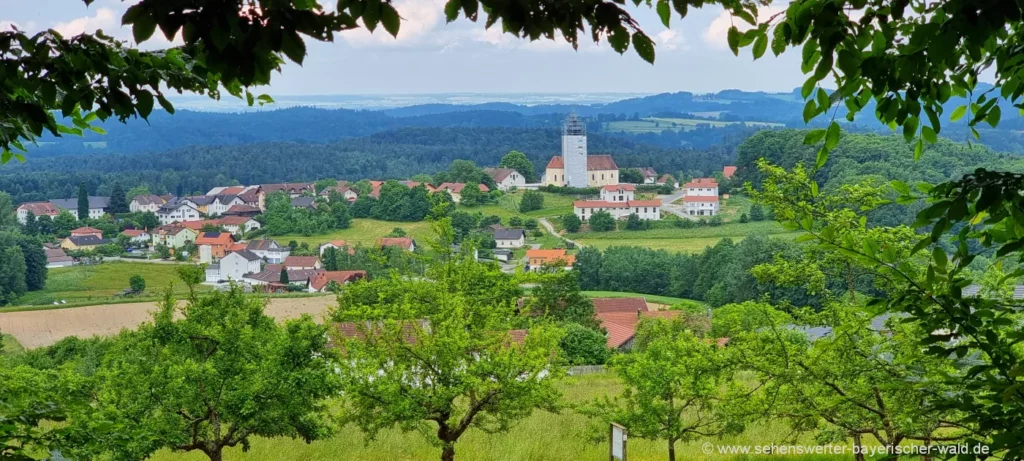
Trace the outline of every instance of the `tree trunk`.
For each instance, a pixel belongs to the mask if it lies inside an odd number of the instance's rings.
[[[854,441],[855,461],[865,461],[865,456],[862,447],[862,443],[861,434],[855,433],[853,436]]]
[[[676,459],[675,447],[674,445],[675,441],[671,439],[668,443],[669,452],[669,461],[675,461]]]
[[[222,461],[223,457],[222,452],[223,448],[219,447],[204,453],[209,457],[210,461]]]
[[[454,461],[455,457],[455,448],[453,442],[445,442],[442,449],[441,460],[444,461]]]

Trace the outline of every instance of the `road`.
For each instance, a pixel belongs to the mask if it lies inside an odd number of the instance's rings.
[[[549,233],[568,243],[572,243],[578,248],[582,248],[585,246],[580,243],[566,238],[556,232],[552,224],[545,218],[541,218],[537,221],[545,228],[545,230]]]
[[[676,215],[683,218],[693,220],[693,217],[686,215],[682,205],[672,203],[682,198],[685,194],[685,189],[681,189],[670,195],[661,196],[662,206],[663,211]]]

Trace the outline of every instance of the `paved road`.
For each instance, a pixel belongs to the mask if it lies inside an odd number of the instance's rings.
[[[670,195],[660,196],[662,203],[662,207],[663,211],[676,215],[685,219],[693,220],[694,218],[685,214],[685,211],[682,205],[673,203],[674,202],[682,198],[685,193],[685,189],[681,189]]]

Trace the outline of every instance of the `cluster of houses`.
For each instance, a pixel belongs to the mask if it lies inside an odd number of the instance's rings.
[[[579,200],[574,202],[574,212],[580,220],[585,221],[598,212],[608,212],[616,219],[622,219],[627,217],[631,214],[635,214],[642,220],[661,220],[662,200],[636,200],[635,195],[636,187],[630,184],[603,185],[600,190],[600,200]]]

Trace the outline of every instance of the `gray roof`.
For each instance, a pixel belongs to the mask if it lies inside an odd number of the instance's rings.
[[[240,255],[248,261],[256,261],[262,259],[258,255],[246,249],[247,250],[238,250],[230,252],[235,253]]]
[[[522,229],[498,229],[493,231],[494,239],[497,240],[518,240],[525,237],[525,231]]]
[[[78,198],[69,198],[67,199],[56,199],[50,200],[51,204],[59,208],[69,210],[78,210]],[[109,207],[110,197],[98,196],[88,196],[89,208],[92,209],[102,208],[104,209]]]
[[[137,202],[141,205],[160,204],[161,205],[165,203],[165,200],[161,197],[157,195],[151,194],[145,194],[139,195],[132,199]]]
[[[199,196],[193,196],[185,197],[185,199],[191,201],[197,205],[208,205],[212,203],[216,197],[214,196],[209,196],[201,195]]]
[[[256,239],[248,242],[246,246],[247,250],[258,250],[267,251],[275,248],[272,247],[278,246],[277,242],[271,239]]]
[[[962,296],[967,297],[978,297],[982,287],[978,284],[972,284],[962,289]],[[1017,300],[1024,300],[1024,285],[1014,285],[1013,290],[1012,299]]]
[[[493,249],[495,250],[491,250],[492,254],[497,255],[508,255],[512,254],[512,251],[507,249]]]
[[[206,267],[207,272],[208,271],[213,270],[218,270],[220,269],[220,265],[218,264],[211,264]]]
[[[290,200],[293,207],[308,208],[314,206],[315,201],[315,197],[297,197]]]
[[[112,240],[108,239],[99,238],[94,235],[87,235],[83,236],[72,236],[67,238],[77,246],[84,246],[103,245],[112,243]]]

